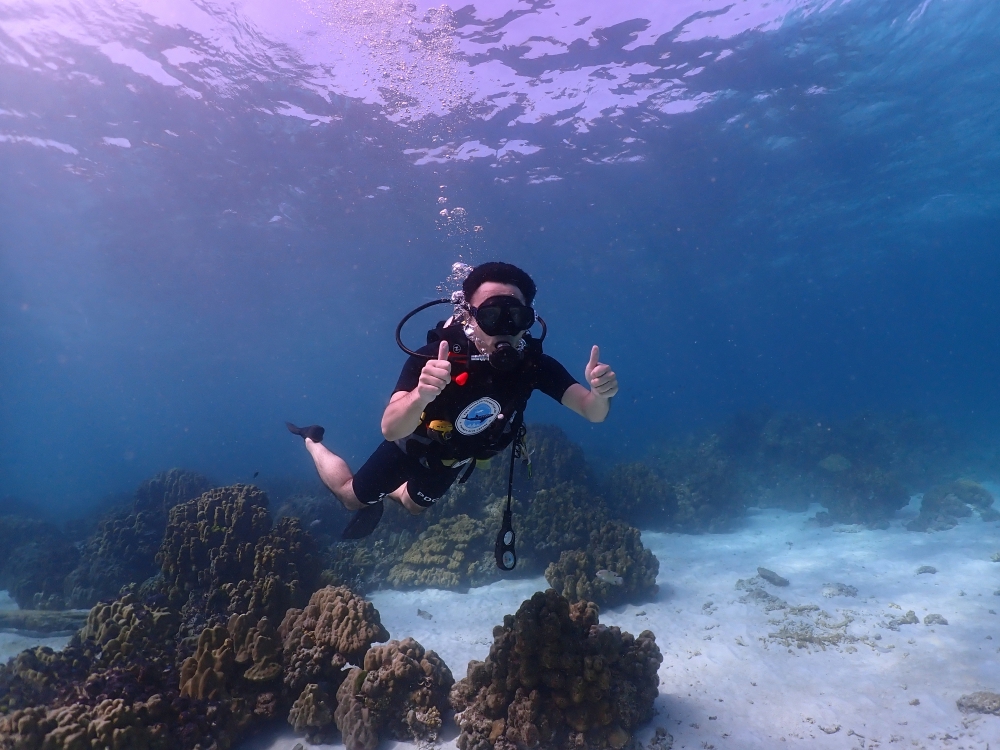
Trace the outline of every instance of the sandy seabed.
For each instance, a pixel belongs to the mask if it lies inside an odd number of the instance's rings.
[[[643,532],[642,541],[660,559],[659,594],[654,601],[603,610],[600,622],[633,632],[652,629],[663,654],[657,714],[637,737],[645,743],[659,726],[673,736],[673,748],[697,750],[769,750],[794,746],[835,750],[850,748],[1000,749],[1000,717],[960,713],[955,702],[961,695],[982,690],[1000,691],[1000,580],[1000,565],[989,558],[1000,549],[999,525],[968,518],[951,530],[933,533],[909,532],[903,526],[920,507],[914,500],[885,531],[838,525],[822,528],[810,520],[816,511],[751,510],[743,527],[734,533],[702,535]],[[469,660],[487,657],[493,627],[547,582],[539,577],[499,582],[464,594],[438,590],[376,592],[370,596],[393,638],[414,637],[427,648],[437,651],[460,679]],[[782,602],[749,597],[736,581],[755,577],[758,565],[774,571],[791,581],[787,587],[757,584]],[[305,748],[336,748],[342,745],[312,745],[290,732],[244,742],[239,750],[291,750],[298,742]],[[0,633],[0,659],[39,641]],[[442,748],[454,748],[457,730],[453,726],[442,739]],[[921,621],[917,624],[896,624],[911,609]],[[925,616],[938,614],[949,623],[924,625]],[[385,741],[383,750],[414,745]],[[916,573],[923,566],[932,566],[937,573]],[[432,615],[430,620],[417,615],[418,608]],[[56,648],[66,639],[47,639]],[[0,594],[0,607],[12,605]]]

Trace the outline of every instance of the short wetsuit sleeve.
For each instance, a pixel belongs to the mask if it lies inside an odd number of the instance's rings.
[[[561,403],[564,394],[569,387],[578,382],[566,369],[562,364],[548,355],[542,354],[540,358],[535,389],[540,390],[555,400]]]
[[[417,387],[421,371],[428,360],[422,357],[410,356],[405,363],[395,386],[394,392],[404,391],[408,392],[413,390]],[[417,350],[421,354],[437,354],[437,345],[433,346],[424,346]]]

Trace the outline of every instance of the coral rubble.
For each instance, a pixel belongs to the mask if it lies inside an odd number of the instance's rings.
[[[650,550],[643,547],[639,530],[619,521],[610,521],[591,532],[589,544],[583,549],[562,552],[558,561],[549,565],[545,572],[546,579],[552,587],[572,602],[584,600],[604,605],[614,605],[630,601],[636,602],[657,592],[656,577],[659,570],[659,562]]]
[[[515,615],[506,615],[503,624],[494,628],[494,641],[486,662],[470,661],[467,677],[455,684],[450,696],[461,731],[457,744],[463,750],[515,750],[522,747],[620,749],[630,742],[634,729],[651,718],[659,681],[657,672],[662,659],[653,634],[647,630],[635,637],[616,628],[598,625],[598,606],[587,602],[571,603],[552,589],[526,600]]]
[[[991,714],[1000,716],[1000,694],[993,692],[985,691],[981,691],[970,694],[961,696],[957,702],[958,708],[964,713],[972,713]]]

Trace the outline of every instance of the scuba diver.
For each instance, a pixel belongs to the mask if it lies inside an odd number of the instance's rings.
[[[345,539],[360,539],[372,533],[380,520],[387,496],[416,515],[430,507],[458,480],[464,483],[479,461],[486,461],[511,446],[507,506],[495,549],[498,568],[511,571],[516,563],[510,505],[515,457],[523,452],[523,412],[534,389],[541,391],[591,422],[603,422],[619,386],[611,366],[599,362],[599,346],[593,346],[584,373],[588,387],[581,386],[557,360],[541,352],[546,326],[531,307],[537,287],[526,271],[504,262],[488,262],[475,267],[464,280],[461,293],[417,307],[398,323],[396,341],[409,356],[380,422],[384,440],[355,475],[344,460],[323,446],[324,427],[316,425],[300,427],[287,423],[290,432],[302,437],[322,481],[348,510],[357,511],[341,536]],[[454,304],[454,314],[427,333],[428,344],[415,352],[402,344],[401,329],[414,314],[436,304]],[[528,332],[537,320],[543,335],[537,340]]]

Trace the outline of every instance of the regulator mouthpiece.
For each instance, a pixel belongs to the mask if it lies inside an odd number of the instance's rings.
[[[498,342],[495,346],[494,350],[489,356],[488,360],[490,365],[497,370],[504,372],[508,372],[517,368],[522,359],[522,353],[509,342]]]

